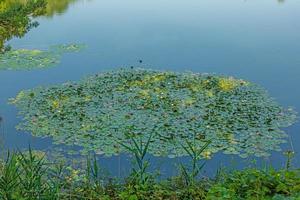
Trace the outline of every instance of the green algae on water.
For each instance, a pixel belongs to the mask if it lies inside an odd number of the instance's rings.
[[[245,157],[250,155],[261,156],[267,156],[271,150],[280,150],[280,144],[284,142],[286,136],[281,128],[289,126],[296,120],[296,113],[291,109],[285,109],[273,100],[264,89],[255,84],[230,77],[206,74],[188,73],[180,73],[129,68],[99,74],[84,79],[78,82],[70,82],[45,88],[41,87],[30,90],[22,91],[10,102],[18,107],[23,118],[22,122],[18,125],[19,129],[31,132],[34,136],[43,137],[52,137],[56,144],[77,145],[83,147],[83,153],[93,151],[107,155],[117,154],[124,151],[120,143],[130,143],[130,137],[137,137],[146,142],[150,134],[154,132],[148,152],[157,156],[167,156],[171,157],[187,155],[181,145],[187,140],[198,146],[202,146],[207,140],[211,140],[211,144],[203,153],[203,157],[211,157],[214,153],[221,152],[228,154],[235,154]]]
[[[78,44],[71,44],[67,45],[56,45],[52,46],[47,50],[37,50],[23,49],[11,50],[4,53],[0,55],[0,70],[21,70],[42,69],[52,67],[57,65],[60,61],[63,54],[68,53],[73,53],[78,52],[83,49],[86,45]]]

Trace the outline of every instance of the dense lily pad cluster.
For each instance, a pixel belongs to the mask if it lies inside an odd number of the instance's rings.
[[[82,145],[84,152],[93,151],[108,155],[117,154],[125,150],[120,143],[129,143],[132,136],[143,142],[147,141],[149,134],[153,133],[149,153],[159,156],[182,156],[187,154],[180,144],[185,144],[186,140],[197,146],[201,146],[209,139],[212,143],[202,155],[209,158],[213,153],[221,151],[228,154],[237,154],[243,157],[250,155],[266,156],[270,150],[280,150],[279,145],[284,142],[285,133],[280,128],[290,126],[295,121],[295,113],[290,109],[284,109],[268,96],[267,92],[255,84],[229,77],[205,74],[167,72],[150,70],[129,68],[103,73],[90,77],[76,83],[67,83],[46,88],[39,88],[20,92],[11,102],[20,109],[20,113],[24,118],[18,127],[23,130],[30,131],[33,135],[42,137],[51,136],[57,144]]]
[[[61,58],[64,53],[78,52],[85,47],[84,45],[72,44],[67,45],[55,45],[50,47],[49,50],[33,50],[25,49],[11,50],[4,53],[0,55],[0,70],[26,70],[51,67],[56,65],[60,62]]]

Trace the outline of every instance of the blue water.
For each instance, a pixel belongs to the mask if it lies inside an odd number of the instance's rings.
[[[39,17],[40,26],[32,30],[23,38],[10,41],[11,45],[16,48],[46,48],[51,44],[74,43],[84,43],[89,47],[81,53],[65,55],[58,67],[43,70],[21,71],[0,71],[0,115],[3,119],[5,146],[11,148],[25,148],[30,143],[34,148],[43,149],[52,147],[50,138],[34,138],[28,133],[22,133],[15,130],[15,126],[21,118],[16,118],[17,110],[12,106],[7,104],[7,99],[14,96],[21,90],[79,79],[85,76],[123,66],[139,65],[138,60],[143,60],[142,67],[148,68],[181,71],[205,72],[230,75],[257,83],[265,87],[278,102],[285,106],[291,106],[300,112],[300,1],[296,0],[277,1],[273,0],[191,0],[187,1],[179,0],[153,0],[149,1],[131,0],[92,0],[88,1],[79,1],[75,4],[70,5],[69,9],[63,14],[49,18]],[[286,129],[292,139],[293,149],[296,153],[294,165],[300,168],[300,122]],[[221,164],[242,166],[246,161],[218,154],[208,164],[207,171],[212,171],[218,168]],[[126,172],[129,168],[129,159],[122,156],[103,159],[103,165],[111,169],[113,174],[118,172],[121,162],[122,171]],[[155,167],[161,166],[162,173],[172,173],[177,170],[169,168],[177,161],[160,158],[154,158]],[[282,166],[284,159],[281,153],[274,153],[268,160],[275,166]],[[289,143],[281,147],[286,150],[292,148]]]

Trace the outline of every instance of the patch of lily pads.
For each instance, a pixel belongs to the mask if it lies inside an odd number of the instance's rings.
[[[48,50],[24,49],[18,49],[14,50],[14,49],[8,51],[0,55],[0,70],[21,70],[42,69],[47,68],[55,66],[59,64],[62,56],[66,53],[73,53],[81,51],[86,46],[81,44],[70,44],[66,45],[57,45],[51,46]]]
[[[296,119],[296,113],[291,109],[282,107],[261,87],[253,83],[231,77],[207,74],[189,73],[182,73],[134,68],[128,68],[98,74],[84,79],[78,82],[69,82],[64,84],[47,87],[40,87],[30,90],[22,91],[10,102],[16,105],[23,119],[17,128],[31,132],[34,136],[43,137],[52,137],[56,144],[77,145],[83,147],[83,153],[94,151],[99,154],[114,155],[126,151],[120,143],[130,144],[132,136],[145,144],[151,134],[153,134],[148,152],[156,156],[167,156],[171,157],[184,156],[188,153],[181,147],[187,140],[196,146],[202,146],[210,139],[211,143],[202,155],[209,158],[215,153],[235,154],[245,157],[250,155],[261,156],[268,156],[271,150],[280,150],[280,144],[285,142],[286,135],[282,129],[291,125]]]

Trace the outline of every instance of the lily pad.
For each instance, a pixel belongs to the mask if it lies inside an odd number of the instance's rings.
[[[295,120],[297,115],[291,108],[285,109],[273,100],[264,89],[254,83],[230,77],[206,74],[190,73],[180,73],[130,68],[98,74],[84,79],[78,82],[71,82],[60,85],[55,85],[47,88],[41,87],[30,90],[22,91],[10,102],[18,107],[23,120],[18,126],[19,129],[31,132],[34,136],[43,137],[51,136],[56,144],[77,145],[83,147],[84,152],[95,151],[109,155],[116,154],[125,151],[119,143],[130,143],[129,137],[140,137],[141,142],[146,141],[150,134],[154,132],[149,149],[149,153],[159,156],[182,156],[187,155],[181,145],[187,140],[192,141],[197,146],[203,145],[207,140],[211,140],[211,145],[204,151],[206,158],[220,151],[229,154],[238,154],[244,157],[250,155],[265,156],[272,150],[278,149],[281,143],[285,142],[285,134],[280,128],[290,126]]]
[[[67,45],[58,45],[52,46],[47,50],[33,50],[25,49],[11,50],[4,53],[0,55],[0,70],[21,70],[40,69],[52,67],[57,65],[60,61],[63,54],[68,53],[78,52],[83,49],[86,45],[71,44]]]

